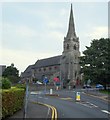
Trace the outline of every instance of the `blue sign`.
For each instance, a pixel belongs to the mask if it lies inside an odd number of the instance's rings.
[[[50,81],[46,78],[44,78],[43,82],[46,84]]]

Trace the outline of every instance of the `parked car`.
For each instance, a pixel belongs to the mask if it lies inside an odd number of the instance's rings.
[[[104,89],[104,86],[100,84],[98,84],[97,83],[96,88],[103,89]]]
[[[86,88],[90,88],[92,87],[88,84],[84,84],[83,86],[84,90]]]

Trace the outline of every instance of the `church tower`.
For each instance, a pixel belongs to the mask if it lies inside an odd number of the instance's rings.
[[[71,83],[76,84],[76,82],[79,78],[80,80],[80,70],[79,59],[80,55],[79,46],[79,38],[76,36],[75,27],[73,15],[72,4],[71,5],[70,15],[69,22],[68,31],[66,37],[64,37],[63,48],[63,50],[61,60],[61,69],[60,74],[61,72],[61,79],[64,87],[65,86],[66,86],[70,84]]]

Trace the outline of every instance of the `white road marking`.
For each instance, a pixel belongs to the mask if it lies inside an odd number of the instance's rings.
[[[44,92],[40,91],[31,91],[30,94],[33,95],[42,94]]]
[[[38,98],[49,99],[44,97],[43,97],[39,96]]]
[[[110,112],[106,110],[100,110],[105,113],[110,114]]]
[[[92,106],[97,107],[99,106],[93,104],[89,102],[85,102],[88,103]]]
[[[31,96],[32,94],[35,95],[39,93],[37,92],[30,92]]]
[[[44,98],[42,97],[38,96],[40,97],[37,98]]]
[[[48,108],[47,117],[49,114],[51,109],[50,108],[49,106]]]
[[[43,92],[40,91],[37,93],[41,94]]]
[[[45,98],[43,99],[47,99],[49,98]]]
[[[97,107],[99,107],[89,102],[85,102],[83,103],[79,102],[75,102],[77,103],[90,108]]]
[[[92,107],[86,104],[78,102],[75,103],[80,104],[87,107],[92,108]]]

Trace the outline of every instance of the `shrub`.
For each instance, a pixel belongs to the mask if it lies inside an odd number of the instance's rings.
[[[16,86],[17,88],[21,88],[26,90],[26,85],[24,84],[17,84]]]
[[[4,90],[2,92],[2,118],[5,118],[12,115],[17,111],[21,109],[23,106],[24,98],[25,94],[25,90],[20,88],[15,88],[13,87],[12,89]]]
[[[11,81],[10,83],[9,79],[5,78],[2,78],[2,89],[7,89],[11,88]]]

